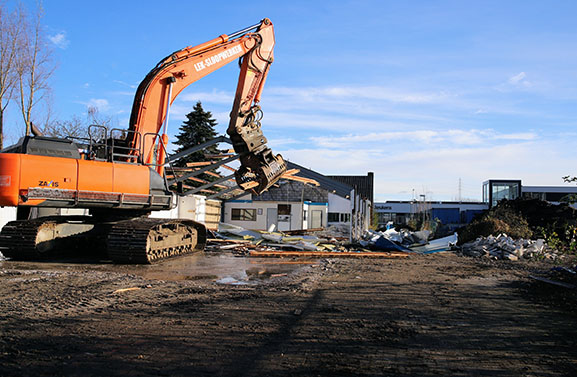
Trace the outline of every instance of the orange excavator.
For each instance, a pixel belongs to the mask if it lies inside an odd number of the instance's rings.
[[[86,140],[50,138],[35,132],[0,153],[0,206],[17,206],[19,210],[40,207],[89,209],[90,216],[58,216],[11,221],[0,232],[0,252],[14,259],[35,259],[45,256],[53,256],[60,249],[76,245],[98,244],[103,239],[110,259],[118,263],[149,263],[165,258],[204,249],[206,239],[206,227],[192,220],[148,218],[149,212],[173,208],[176,202],[174,193],[170,190],[164,171],[167,164],[167,127],[170,105],[184,88],[236,59],[240,59],[240,74],[227,131],[235,151],[240,157],[240,167],[235,173],[235,180],[242,189],[259,195],[277,181],[287,168],[282,156],[273,154],[267,146],[259,122],[260,109],[258,105],[273,56],[274,38],[273,25],[268,18],[259,23],[229,35],[222,35],[208,42],[177,51],[162,60],[149,72],[136,91],[128,130],[110,129],[97,125],[90,126]]]

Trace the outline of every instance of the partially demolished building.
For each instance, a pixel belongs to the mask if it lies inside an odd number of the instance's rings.
[[[291,162],[287,162],[288,169],[295,169],[299,171],[298,176],[307,179],[310,183],[281,179],[278,184],[259,196],[245,194],[233,199],[225,200],[223,208],[223,222],[255,230],[265,230],[273,228],[283,231],[332,227],[339,228],[345,234],[357,238],[370,226],[372,202],[372,172],[364,178],[371,183],[364,186],[371,187],[371,196],[364,195],[350,185],[339,181],[337,177],[328,177]]]

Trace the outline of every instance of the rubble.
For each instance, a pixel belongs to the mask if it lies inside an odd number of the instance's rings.
[[[433,240],[424,245],[411,246],[410,251],[421,253],[424,254],[429,254],[446,251],[452,250],[456,247],[458,240],[458,235],[456,232],[452,235],[441,238]]]
[[[379,252],[372,251],[372,247],[366,248],[361,244],[351,245],[343,229],[339,227],[330,227],[326,229],[321,229],[293,231],[287,233],[275,232],[273,227],[267,231],[251,231],[235,225],[221,223],[213,238],[209,238],[205,250],[209,252],[231,251],[235,254],[242,255],[276,257],[297,257],[301,256],[312,257],[399,257],[408,256],[406,248],[399,247],[390,241],[379,241],[389,243],[390,248],[375,247]]]
[[[515,261],[521,258],[528,259],[538,258],[539,259],[549,259],[554,260],[558,258],[557,251],[549,247],[543,239],[531,240],[522,238],[515,240],[505,234],[500,234],[496,237],[492,235],[485,237],[480,237],[473,241],[463,244],[461,247],[460,253],[467,256],[478,257],[484,256],[495,259],[505,259]]]
[[[426,230],[413,232],[406,229],[402,229],[398,231],[393,228],[390,228],[383,232],[373,231],[367,231],[361,244],[365,247],[387,251],[400,251],[427,254],[452,250],[457,243],[459,237],[456,233],[449,236],[428,241],[433,232]]]

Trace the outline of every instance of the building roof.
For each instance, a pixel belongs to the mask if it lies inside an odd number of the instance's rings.
[[[374,188],[374,172],[369,172],[366,176],[348,175],[343,175],[327,176],[329,178],[347,185],[354,188],[357,193],[360,194],[363,199],[368,199],[372,204],[374,201]]]
[[[319,183],[320,187],[325,189],[330,192],[345,198],[349,196],[353,187],[343,182],[338,181],[327,176],[321,174],[292,162],[287,161],[287,169],[297,169],[301,171],[296,175],[298,176],[313,179]]]

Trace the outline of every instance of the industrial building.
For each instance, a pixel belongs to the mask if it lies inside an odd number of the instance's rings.
[[[377,214],[379,227],[385,227],[390,221],[397,225],[408,225],[410,221],[420,218],[432,220],[437,219],[443,224],[453,228],[457,228],[470,222],[474,216],[484,211],[488,208],[487,204],[482,202],[430,201],[421,200],[421,201],[414,200],[410,201],[395,201],[375,202],[374,209]]]
[[[488,208],[495,206],[499,200],[505,199],[512,200],[522,197],[528,199],[537,199],[557,204],[561,202],[570,202],[570,195],[577,195],[577,186],[573,185],[557,186],[524,186],[521,180],[503,180],[491,179],[483,182],[483,202],[487,204]]]

